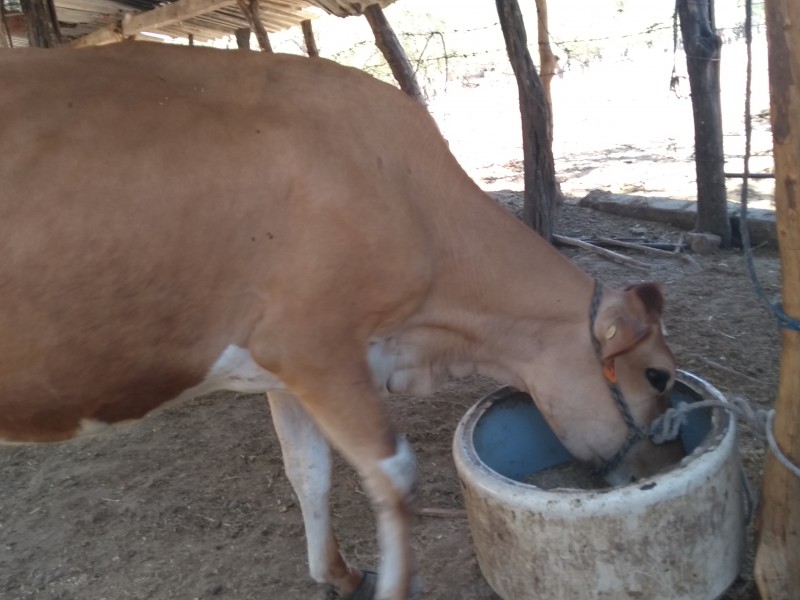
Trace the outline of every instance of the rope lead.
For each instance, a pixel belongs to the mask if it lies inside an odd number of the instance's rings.
[[[689,412],[700,409],[709,408],[724,409],[741,418],[760,439],[767,441],[769,448],[782,465],[800,479],[800,467],[792,463],[779,447],[774,435],[774,426],[775,410],[756,409],[744,398],[736,397],[726,401],[709,399],[688,403],[669,409],[654,421],[648,429],[648,434],[654,443],[658,444],[675,439]]]

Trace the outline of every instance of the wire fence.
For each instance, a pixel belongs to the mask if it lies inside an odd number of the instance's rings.
[[[445,27],[429,30],[401,30],[396,33],[424,88],[445,86],[447,82],[482,75],[488,71],[511,73],[499,21],[477,27],[458,29]],[[550,43],[558,59],[558,69],[563,72],[575,69],[587,69],[598,62],[631,60],[638,51],[644,49],[660,49],[666,52],[684,53],[680,37],[675,38],[676,30],[672,15],[637,31],[598,35],[587,37],[561,37],[551,30]],[[333,60],[356,67],[384,80],[391,81],[392,77],[388,65],[372,39],[368,37],[350,43],[345,47],[336,50],[329,55]],[[716,30],[725,45],[745,39],[744,22]],[[528,30],[528,46],[533,60],[538,63],[536,32]],[[766,35],[762,20],[753,24],[755,36]],[[297,51],[302,51],[302,41],[295,39],[291,44]]]

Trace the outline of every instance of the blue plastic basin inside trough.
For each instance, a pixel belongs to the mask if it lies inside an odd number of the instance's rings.
[[[496,393],[496,398],[475,425],[473,440],[474,448],[481,461],[494,471],[510,479],[521,481],[532,474],[574,460],[571,455],[554,434],[528,394],[511,388],[503,388]],[[700,445],[712,428],[712,409],[701,409],[688,412],[686,423],[681,428],[680,439],[687,455]],[[677,381],[670,395],[671,404],[676,407],[684,403],[702,400],[702,396],[683,382]]]

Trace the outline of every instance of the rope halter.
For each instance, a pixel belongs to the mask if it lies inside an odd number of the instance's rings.
[[[607,460],[605,464],[594,472],[603,477],[616,468],[636,443],[648,437],[648,432],[640,428],[635,421],[628,404],[617,383],[613,367],[603,361],[601,344],[594,332],[594,328],[603,294],[603,284],[595,278],[595,285],[590,307],[589,322],[590,335],[595,352],[603,368],[604,378],[622,418],[628,429],[628,435],[625,441],[613,456]]]

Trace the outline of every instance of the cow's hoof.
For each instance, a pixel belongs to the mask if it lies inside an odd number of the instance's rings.
[[[370,571],[362,571],[363,575],[361,582],[354,592],[346,598],[342,598],[331,586],[328,590],[324,600],[374,600],[377,581],[377,573]]]
[[[363,571],[363,577],[361,582],[354,592],[344,600],[374,600],[377,581],[377,573],[370,571]]]

